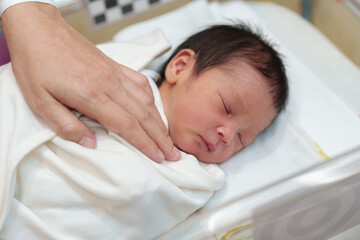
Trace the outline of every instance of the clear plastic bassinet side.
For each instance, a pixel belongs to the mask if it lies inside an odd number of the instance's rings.
[[[328,161],[251,193],[228,202],[216,208],[207,211],[203,211],[195,214],[168,232],[159,237],[159,239],[227,239],[254,239],[258,240],[285,239],[301,240],[306,239],[341,239],[342,234],[346,234],[347,230],[353,228],[353,231],[358,231],[360,222],[360,147],[333,158]]]

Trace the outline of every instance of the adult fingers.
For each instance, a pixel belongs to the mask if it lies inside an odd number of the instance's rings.
[[[118,67],[117,76],[121,76],[124,74],[127,79],[131,80],[133,81],[121,81],[122,85],[129,90],[134,87],[142,89],[142,90],[146,92],[144,93],[150,96],[153,96],[152,90],[150,85],[146,76],[134,70],[123,65],[118,64]],[[143,92],[136,89],[131,89],[136,91],[128,91],[131,93],[138,93]]]
[[[172,141],[169,136],[167,128],[162,120],[160,115],[151,98],[144,96],[144,99],[141,103],[136,99],[128,97],[127,102],[129,103],[124,106],[124,110],[134,117],[141,127],[147,134],[156,144],[159,148],[164,154],[167,159],[173,161],[179,160],[180,156],[180,152],[174,145]],[[118,103],[124,101],[120,95],[113,93],[111,95],[114,102]]]
[[[94,118],[109,129],[119,134],[120,135],[136,148],[138,149],[147,156],[156,162],[160,162],[165,159],[164,155],[157,145],[139,123],[132,113],[129,113],[123,108],[106,95],[102,95],[96,99],[92,99],[88,105],[87,104],[87,109],[79,109],[83,112],[90,117]],[[77,106],[80,108],[82,106]]]
[[[36,97],[36,101],[31,104],[33,109],[37,115],[39,115],[42,119],[46,121],[49,126],[59,135],[64,139],[76,142],[88,148],[94,148],[96,143],[94,135],[88,127],[82,122],[66,107],[62,104],[57,101],[50,93],[45,91]]]
[[[108,89],[108,94],[113,101],[120,105],[129,113],[135,117],[140,125],[161,150],[167,159],[174,161],[179,160],[181,153],[174,145],[168,133],[168,131],[154,103],[154,100],[150,85],[146,76],[132,70],[131,71],[125,72],[125,74],[130,73],[125,77],[131,77],[139,79],[142,78],[139,86],[138,81],[128,81],[124,84],[120,83],[123,79],[119,80],[119,84],[115,84],[111,89]],[[150,88],[151,94],[144,93],[144,87]],[[124,91],[123,95],[118,93]],[[131,97],[127,95],[133,95],[135,98]],[[126,88],[125,91],[121,88]],[[127,104],[122,104],[127,101]]]

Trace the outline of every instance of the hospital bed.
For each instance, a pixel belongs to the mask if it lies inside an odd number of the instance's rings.
[[[194,1],[176,10],[143,22],[132,25],[117,33],[114,37],[113,42],[127,42],[143,33],[160,28],[174,47],[189,35],[211,24],[241,21],[260,27],[284,57],[290,84],[290,96],[287,108],[278,118],[273,125],[258,138],[255,143],[234,156],[227,162],[220,165],[227,175],[226,182],[222,189],[216,193],[205,206],[170,231],[163,234],[159,239],[342,239],[353,239],[360,234],[360,69],[350,61],[325,37],[309,23],[294,13],[276,4],[268,3],[234,1],[218,2]],[[160,64],[170,55],[171,51],[150,62],[147,67],[157,70]]]

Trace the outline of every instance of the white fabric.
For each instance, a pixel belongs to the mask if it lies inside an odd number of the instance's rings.
[[[266,26],[266,28],[274,34],[282,45],[288,49],[323,83],[335,93],[359,116],[360,116],[360,81],[360,69],[349,59],[324,35],[318,30],[311,26],[309,22],[305,20],[295,13],[279,5],[268,2],[266,3],[254,3],[250,4],[251,8]],[[223,11],[234,8],[230,3],[228,8]]]
[[[112,59],[131,68],[136,69],[142,69],[146,67],[149,63],[149,62],[169,49],[171,46],[170,42],[164,36],[163,32],[159,29],[155,29],[152,31],[145,31],[151,34],[143,34],[139,36],[139,34],[134,38],[121,41],[121,47],[119,47],[119,43],[110,42],[108,43],[98,45],[98,48],[107,55],[112,57]]]
[[[0,68],[0,197],[0,239],[149,239],[153,238],[174,226],[207,202],[214,192],[222,186],[224,179],[223,171],[215,165],[199,163],[193,156],[183,153],[180,161],[157,164],[149,159],[119,136],[94,121],[83,116],[80,117],[95,134],[97,140],[96,149],[88,149],[59,137],[54,133],[34,115],[24,101],[11,70],[11,65],[7,64]],[[144,49],[148,53],[145,58],[156,55],[168,47],[168,43],[159,38],[159,34],[155,32],[155,38],[160,42],[134,43],[131,57],[124,54],[128,44],[111,44],[112,53],[120,52],[121,56],[113,57],[124,62],[129,59],[129,66],[142,66],[141,53]],[[154,82],[150,81],[155,99],[155,103],[166,122],[159,92]],[[141,61],[139,65],[130,61]],[[162,41],[162,48],[157,46]],[[99,48],[109,49],[103,45]]]
[[[56,0],[0,0],[0,17],[6,9],[16,4],[27,2],[34,2],[46,3],[50,4],[55,5]]]
[[[321,162],[327,156],[333,157],[360,144],[360,120],[342,100],[327,88],[327,82],[344,83],[347,87],[360,80],[360,70],[352,64],[330,43],[317,30],[300,18],[287,13],[276,11],[263,17],[264,11],[257,15],[253,3],[246,3],[241,1],[215,2],[209,3],[200,0],[194,1],[179,9],[163,15],[131,26],[121,31],[114,36],[114,41],[121,41],[135,37],[140,32],[151,31],[160,27],[172,44],[176,45],[189,35],[214,23],[232,23],[238,19],[250,24],[257,24],[271,40],[283,55],[290,82],[290,97],[287,109],[264,134],[260,135],[255,143],[234,156],[228,161],[220,165],[226,175],[226,181],[224,186],[221,190],[217,191],[205,207],[214,207],[234,198],[245,194],[275,181],[293,174]],[[170,51],[150,63],[150,67],[157,70],[160,64],[169,57]],[[352,92],[356,93],[347,99],[357,99],[357,106],[360,102],[356,91],[348,91],[349,96]],[[282,23],[277,25],[273,18],[279,19]],[[303,44],[302,37],[306,37],[306,42],[311,44]],[[289,37],[287,28],[293,28]],[[323,55],[327,51],[333,55]],[[333,66],[326,70],[324,66]],[[318,48],[323,48],[319,53]]]
[[[143,22],[138,23],[126,28],[115,35],[113,39],[116,42],[121,41],[127,41],[136,37],[141,33],[154,31],[156,29],[161,29],[165,33],[166,37],[171,43],[172,49],[176,48],[188,36],[201,30],[206,26],[217,23],[218,19],[213,16],[207,2],[204,0],[193,1],[186,5],[178,9]],[[170,55],[172,53],[169,51],[150,63],[149,67],[154,70],[158,70],[159,66],[163,64]]]

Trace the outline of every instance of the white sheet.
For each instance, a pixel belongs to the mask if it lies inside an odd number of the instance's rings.
[[[328,39],[319,31],[310,25],[310,23],[291,11],[279,5],[267,2],[268,3],[254,3],[250,4],[251,8],[266,26],[266,28],[276,36],[279,42],[295,55],[317,78],[333,92],[339,96],[359,117],[360,115],[360,69],[352,62]],[[227,8],[232,8],[231,3]]]
[[[201,164],[191,155],[182,152],[181,161],[158,164],[149,159],[119,136],[109,131],[98,123],[85,117],[79,117],[94,133],[97,140],[96,149],[88,149],[57,136],[30,111],[21,94],[11,70],[11,64],[0,67],[0,128],[0,147],[1,151],[0,166],[0,239],[151,239],[174,226],[203,205],[223,183],[224,179],[223,171],[215,165]],[[114,59],[132,66],[141,66],[149,59],[158,54],[168,47],[168,43],[159,32],[154,32],[150,38],[145,37],[140,41],[134,41],[132,46],[120,43],[100,46],[101,49],[109,51]],[[164,118],[160,94],[154,82],[150,82],[158,109]],[[130,46],[132,51],[126,52]]]

